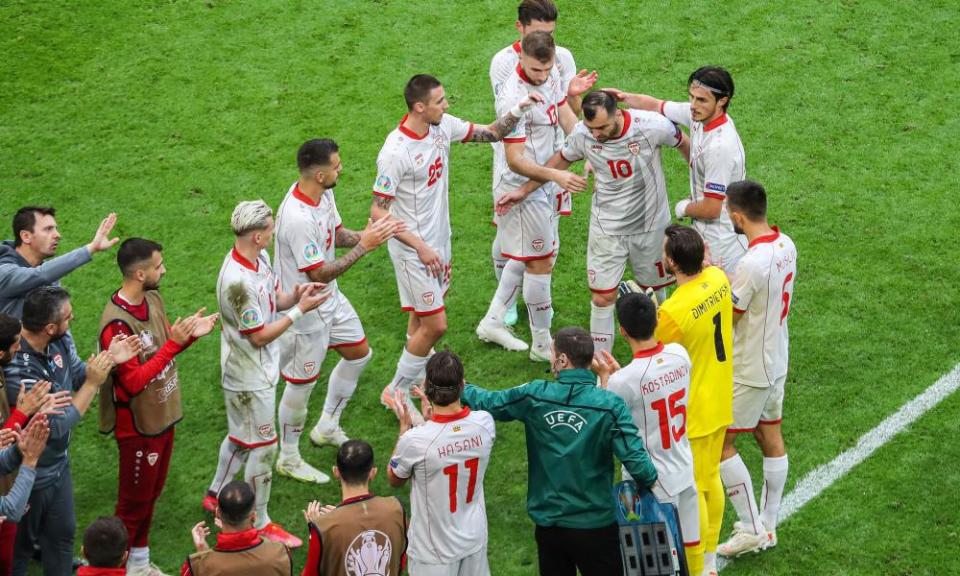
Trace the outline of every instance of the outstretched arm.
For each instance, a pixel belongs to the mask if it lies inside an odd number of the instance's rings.
[[[307,275],[311,281],[325,284],[334,280],[355,264],[362,257],[406,229],[402,221],[394,219],[387,213],[376,220],[368,219],[367,227],[361,232],[355,232],[341,228],[337,233],[337,246],[351,245],[353,249],[331,262],[325,262],[322,266],[306,271]]]
[[[506,213],[513,207],[521,202],[530,194],[543,185],[545,183],[536,179],[531,179],[515,190],[501,195],[496,201],[495,209],[500,216]],[[548,169],[565,170],[572,164],[564,158],[559,150],[548,160],[544,167]]]
[[[509,111],[491,124],[485,125],[474,125],[472,132],[467,137],[466,142],[491,142],[500,141],[509,134],[516,126],[525,113],[537,103],[542,102],[542,98],[537,94],[530,94]]]
[[[660,112],[660,108],[663,101],[648,95],[628,93],[615,88],[604,88],[603,91],[607,92],[619,102],[621,102],[631,108],[655,112]]]

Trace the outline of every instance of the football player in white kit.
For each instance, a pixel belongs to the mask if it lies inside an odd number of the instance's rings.
[[[496,435],[494,420],[488,412],[471,410],[461,405],[460,398],[465,382],[462,362],[456,355],[446,350],[434,355],[427,364],[423,393],[432,405],[432,414],[425,424],[414,428],[404,400],[398,399],[394,404],[400,423],[400,436],[388,467],[388,480],[392,487],[400,487],[411,479],[411,515],[407,551],[410,574],[416,576],[488,576],[487,544],[488,540],[483,481]]]
[[[718,553],[725,556],[736,556],[776,545],[776,527],[780,503],[788,472],[788,461],[781,432],[782,405],[788,365],[789,341],[787,319],[791,307],[796,277],[797,248],[788,236],[767,223],[767,197],[762,184],[747,180],[733,183],[728,187],[726,204],[735,230],[749,238],[748,250],[739,263],[731,285],[734,305],[734,353],[733,422],[725,436],[720,472],[728,497],[736,509],[739,519],[729,540],[718,547]],[[735,447],[737,434],[752,432],[763,453],[763,485],[760,510],[757,505],[749,472]]]
[[[674,282],[661,261],[663,233],[671,218],[660,149],[666,146],[678,148],[685,157],[689,154],[689,140],[675,124],[658,113],[631,109],[620,110],[612,93],[594,90],[582,100],[583,117],[567,138],[562,149],[553,155],[545,166],[565,170],[575,161],[586,159],[594,168],[594,186],[587,253],[587,276],[591,297],[591,331],[596,349],[612,351],[614,340],[614,305],[618,286],[628,262],[639,285],[645,289],[661,290]],[[533,190],[538,182],[531,181],[497,200],[500,211],[509,209]]]
[[[544,183],[509,212],[497,216],[501,255],[524,265],[504,268],[487,312],[475,330],[481,340],[496,343],[509,350],[524,351],[529,346],[506,329],[505,320],[507,308],[521,288],[528,310],[533,343],[529,355],[533,361],[549,361],[552,341],[550,330],[552,317],[551,276],[558,239],[557,219],[560,213],[570,211],[570,193],[585,190],[586,179],[567,171],[543,167],[562,144],[562,138],[558,141],[557,126],[568,135],[578,120],[567,102],[568,95],[580,95],[591,87],[596,79],[596,72],[579,74],[570,81],[566,91],[555,65],[556,51],[552,36],[544,30],[528,33],[522,40],[520,60],[511,76],[505,81],[497,97],[497,110],[501,113],[532,93],[539,94],[543,102],[525,114],[512,133],[503,138],[504,153],[496,169],[495,198],[516,189],[532,178]]]
[[[522,38],[529,33],[537,31],[546,31],[552,35],[555,31],[558,12],[555,4],[550,0],[522,0],[518,6],[515,26],[520,35],[520,40],[514,42],[496,53],[491,60],[489,75],[495,103],[501,88],[514,71],[520,60]],[[572,54],[565,48],[556,45],[556,59],[555,66],[560,76],[563,90],[565,93],[576,73],[576,66]],[[499,235],[495,234],[492,246],[492,259],[496,278],[499,282],[503,269],[508,265],[514,269],[511,273],[523,275],[523,262],[505,258],[501,252]],[[498,178],[497,167],[503,160],[504,149],[501,143],[497,142],[492,144],[494,150],[493,175],[493,188],[495,191]],[[518,319],[515,294],[512,302],[508,303],[505,324],[509,326],[515,325]],[[580,96],[572,96],[567,98],[571,109],[578,114],[580,110]],[[557,126],[557,136],[562,142],[563,134]],[[494,213],[493,224],[497,227],[497,217]],[[560,216],[570,215],[569,210]]]
[[[690,575],[698,575],[702,565],[703,547],[700,542],[699,509],[697,490],[694,480],[693,458],[686,432],[686,409],[689,397],[691,360],[685,348],[677,343],[663,344],[654,338],[657,319],[656,305],[646,294],[629,292],[615,302],[621,335],[628,341],[634,359],[622,369],[608,350],[599,352],[597,362],[602,385],[622,398],[631,411],[634,422],[657,471],[657,481],[652,490],[661,502],[671,502],[677,505]],[[623,469],[624,479],[630,475]]]
[[[677,218],[692,217],[694,228],[700,233],[709,249],[713,264],[720,266],[730,277],[734,273],[737,263],[746,251],[747,241],[743,235],[735,232],[724,201],[729,184],[746,178],[744,149],[733,121],[727,114],[727,108],[734,94],[734,83],[728,71],[720,67],[706,66],[693,71],[688,80],[689,103],[664,101],[646,95],[628,94],[613,90],[615,95],[630,107],[658,112],[690,130],[690,195],[676,204],[674,212]]]
[[[290,188],[277,212],[275,255],[276,271],[284,291],[291,291],[294,285],[310,282],[322,282],[330,298],[316,310],[300,315],[293,311],[294,325],[281,336],[281,374],[286,383],[279,410],[281,437],[277,473],[303,481],[325,483],[330,477],[302,461],[299,450],[299,440],[306,422],[308,401],[328,349],[333,349],[342,357],[330,374],[322,415],[309,435],[313,444],[339,446],[348,439],[339,422],[340,416],[355,390],[359,377],[372,355],[356,311],[339,288],[337,279],[362,257],[405,229],[403,223],[389,217],[370,220],[363,231],[349,230],[342,226],[333,191],[342,168],[338,145],[331,139],[314,139],[304,143],[298,151],[297,160],[300,177]],[[336,250],[339,246],[352,248],[337,258]]]
[[[447,114],[448,104],[443,86],[435,77],[420,73],[409,80],[403,92],[408,111],[399,124],[387,137],[377,159],[377,176],[373,186],[372,217],[379,220],[389,214],[405,223],[406,229],[389,242],[388,249],[394,266],[402,311],[409,312],[407,340],[397,365],[396,373],[381,395],[381,403],[393,409],[396,390],[406,391],[422,380],[426,363],[434,345],[445,333],[447,324],[444,301],[451,274],[451,258],[449,206],[449,184],[450,150],[452,142],[493,142],[511,132],[521,116],[539,100],[537,95],[518,100],[491,125],[477,125]],[[417,422],[422,420],[406,394],[409,410]]]
[[[301,315],[314,310],[331,296],[318,284],[295,285],[293,293],[281,293],[279,281],[272,271],[267,248],[272,243],[274,224],[271,208],[261,200],[240,202],[233,211],[230,223],[237,240],[223,262],[217,282],[217,295],[222,320],[221,349],[222,384],[226,403],[228,433],[221,444],[217,470],[203,502],[205,510],[215,513],[219,491],[244,467],[244,480],[254,488],[256,496],[256,527],[265,538],[281,542],[292,548],[300,546],[302,541],[270,520],[267,510],[270,492],[272,462],[276,454],[275,403],[276,387],[279,376],[279,351],[277,338],[293,324],[290,315],[279,315],[278,311],[296,307]]]

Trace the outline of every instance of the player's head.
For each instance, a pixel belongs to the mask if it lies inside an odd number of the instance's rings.
[[[595,139],[602,142],[618,137],[623,128],[622,112],[618,109],[616,101],[610,93],[600,90],[589,93],[582,101],[582,107],[584,119],[584,125],[588,128]]]
[[[55,218],[55,209],[51,207],[27,206],[19,209],[13,217],[13,233],[15,247],[26,249],[44,259],[55,255],[61,236],[59,232]]]
[[[671,274],[681,273],[687,276],[693,276],[702,271],[705,249],[703,239],[697,231],[691,227],[676,224],[672,224],[665,229],[663,261],[667,272]]]
[[[253,523],[255,516],[254,512],[255,494],[251,486],[244,481],[234,480],[225,485],[220,491],[218,497],[218,504],[216,515],[221,521],[225,528],[229,527],[233,531],[244,529]]]
[[[688,78],[688,91],[693,121],[705,122],[725,112],[734,94],[734,84],[731,76],[728,71],[723,68],[714,66],[705,66],[695,70]]]
[[[316,183],[323,189],[335,188],[342,170],[342,164],[337,143],[330,138],[307,140],[299,149],[297,155],[297,163],[302,180]]]
[[[432,404],[439,406],[448,406],[460,400],[464,382],[464,369],[460,358],[454,353],[447,351],[440,351],[433,355],[428,362],[426,368],[425,388],[424,392]]]
[[[366,486],[371,482],[377,473],[377,469],[374,465],[374,454],[372,446],[364,440],[352,439],[341,445],[338,451],[334,474],[344,485],[357,487]]]
[[[747,222],[759,224],[766,224],[767,199],[764,187],[760,183],[749,180],[743,180],[729,184],[727,191],[726,202],[734,230],[738,234],[744,234],[744,226]]]
[[[556,376],[561,370],[577,368],[590,368],[594,355],[594,344],[590,333],[579,327],[566,327],[561,329],[555,334],[552,347],[551,362],[552,371]]]
[[[235,208],[231,217],[231,227],[235,235],[239,238],[247,237],[258,247],[262,249],[267,247],[271,241],[274,229],[274,222],[272,210],[262,199],[252,201],[242,201]]]
[[[20,348],[20,340],[21,322],[17,318],[0,313],[0,366],[8,364],[11,360],[13,356]]]
[[[520,63],[527,80],[530,84],[539,86],[545,83],[549,77],[555,62],[555,45],[552,35],[543,31],[528,33],[521,42],[521,48]]]
[[[118,517],[100,517],[87,527],[83,534],[82,554],[92,567],[107,568],[117,568],[125,565],[128,557],[128,533],[123,523]]]
[[[516,27],[520,33],[522,38],[531,32],[542,31],[553,34],[555,30],[558,13],[556,6],[551,0],[522,0],[518,7],[518,18],[516,23]]]
[[[69,293],[63,288],[56,286],[41,286],[30,291],[24,299],[21,321],[24,329],[34,334],[44,334],[52,341],[58,340],[68,332],[73,316],[73,311]]]
[[[125,240],[120,244],[117,255],[117,262],[124,279],[138,282],[142,284],[145,290],[153,290],[158,288],[160,280],[166,272],[162,254],[162,247],[159,243],[146,239],[133,237]]]
[[[657,312],[655,304],[646,294],[631,292],[620,297],[616,304],[616,313],[622,335],[634,340],[648,340],[652,338],[657,324]]]
[[[445,97],[445,92],[441,83],[436,77],[426,74],[417,74],[410,79],[404,88],[404,96],[409,112],[422,118],[432,125],[439,125],[449,105]]]

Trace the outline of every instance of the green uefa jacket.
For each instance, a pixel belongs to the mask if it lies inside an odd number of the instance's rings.
[[[527,506],[530,517],[537,525],[584,529],[605,527],[615,522],[612,492],[615,454],[639,485],[650,487],[656,482],[657,473],[643,445],[629,410],[620,397],[596,386],[597,376],[588,369],[570,369],[559,372],[559,381],[537,380],[503,391],[488,391],[468,383],[461,400],[472,409],[488,411],[498,421],[518,420],[524,422],[528,457],[528,485]]]

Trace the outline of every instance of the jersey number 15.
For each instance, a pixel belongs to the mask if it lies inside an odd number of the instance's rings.
[[[662,448],[667,451],[671,445],[671,439],[675,442],[679,441],[685,433],[686,419],[686,406],[678,403],[684,398],[686,390],[681,388],[666,398],[661,398],[651,403],[651,407],[658,413],[659,419],[659,426]],[[673,419],[678,416],[680,417],[680,427],[672,426]]]

